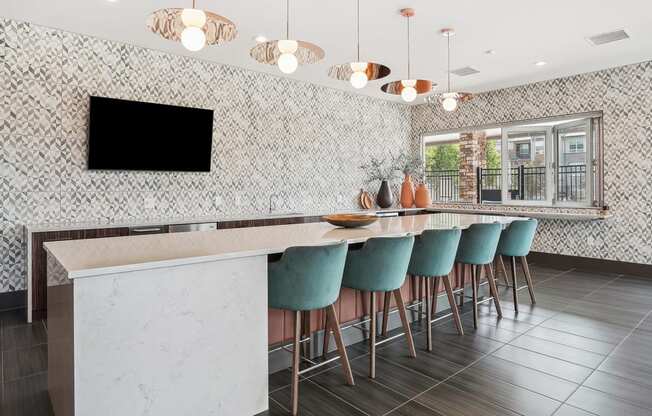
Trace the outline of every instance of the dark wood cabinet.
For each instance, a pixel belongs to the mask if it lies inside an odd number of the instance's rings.
[[[32,275],[32,305],[33,319],[40,319],[46,317],[47,307],[47,254],[42,244],[49,242],[72,240],[126,236],[129,234],[129,228],[120,228],[93,229],[46,232],[38,232],[32,234],[32,251],[31,255]]]
[[[321,221],[321,216],[310,216],[308,217],[296,217],[276,218],[260,219],[246,220],[226,221],[218,222],[217,227],[220,229],[231,229],[238,228],[257,227],[277,225],[295,224],[317,222]]]

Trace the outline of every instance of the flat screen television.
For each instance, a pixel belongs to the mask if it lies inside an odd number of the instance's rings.
[[[90,102],[88,168],[92,170],[182,171],[209,172],[211,168],[212,134],[213,130],[213,110],[165,105],[92,96]]]

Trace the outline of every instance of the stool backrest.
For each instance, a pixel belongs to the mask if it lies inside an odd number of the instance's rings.
[[[442,229],[440,230],[425,230],[421,235],[416,238],[408,270],[411,275],[418,276],[436,277],[448,275],[452,270],[461,236],[461,229]]]
[[[526,256],[530,251],[537,227],[538,223],[537,219],[528,219],[526,220],[522,220],[514,221],[502,232],[497,250],[497,254],[506,256],[521,257]]]
[[[405,236],[369,238],[360,250],[350,251],[347,258],[343,282],[344,286],[366,291],[390,291],[400,288],[404,282],[414,242],[414,237],[410,235]]]
[[[482,265],[491,263],[494,259],[502,228],[501,223],[488,223],[486,224],[473,224],[462,232],[460,243],[457,253],[456,261],[461,263],[475,265]]]
[[[268,298],[270,307],[298,311],[304,311],[324,308],[334,303],[339,295],[347,251],[347,242],[340,242],[335,244],[291,247],[285,250],[281,259],[268,265]]]

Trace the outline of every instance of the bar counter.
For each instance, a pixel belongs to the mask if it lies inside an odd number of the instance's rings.
[[[268,255],[282,253],[287,247],[345,240],[349,243],[360,243],[370,238],[408,233],[417,234],[429,229],[466,228],[475,223],[499,222],[505,225],[521,217],[445,214],[382,218],[368,227],[353,229],[336,228],[327,223],[296,224],[173,234],[163,234],[45,243],[48,254],[48,386],[55,414],[61,416],[92,414],[98,416],[118,414],[145,415],[211,414],[254,415],[268,408],[268,340],[267,269]]]

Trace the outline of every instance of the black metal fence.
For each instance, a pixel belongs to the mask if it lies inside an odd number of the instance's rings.
[[[540,201],[546,199],[546,167],[530,167],[520,166],[511,169],[511,187],[510,192],[512,200],[519,200]],[[583,201],[586,197],[586,165],[570,165],[568,166],[560,166],[557,172],[557,199],[561,201]],[[478,168],[478,193],[480,201],[502,201],[502,169],[486,169]]]
[[[582,201],[586,199],[586,186],[587,172],[586,165],[569,165],[567,166],[560,166],[558,170],[557,181],[557,199],[561,201]]]
[[[510,192],[512,200],[542,201],[546,199],[546,167],[530,167],[520,166],[511,169],[511,187]],[[587,169],[586,165],[561,165],[557,171],[557,200],[570,202],[577,201],[584,201],[586,197],[586,191]],[[433,201],[459,201],[459,170],[454,170],[431,170],[425,172],[426,183],[429,188]],[[500,202],[502,198],[502,169],[486,169],[478,168],[477,175],[478,179],[478,193],[480,201],[491,201]]]
[[[429,189],[433,201],[455,201],[459,200],[459,170],[455,169],[456,170],[434,170],[426,171],[425,174],[426,183]]]

